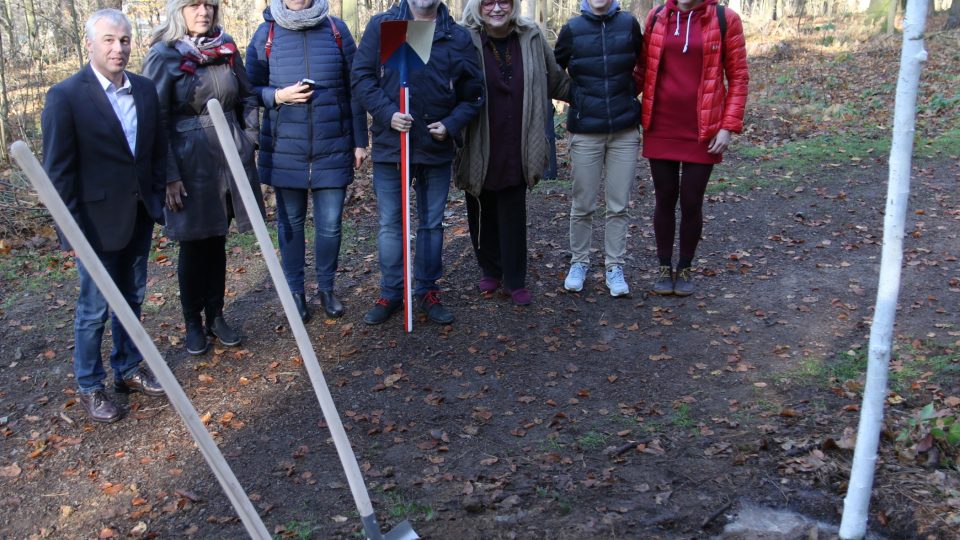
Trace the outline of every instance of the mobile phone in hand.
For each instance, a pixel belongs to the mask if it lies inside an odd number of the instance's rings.
[[[305,85],[311,88],[311,89],[315,88],[316,84],[317,83],[313,80],[308,78],[304,78],[297,82],[301,85]]]

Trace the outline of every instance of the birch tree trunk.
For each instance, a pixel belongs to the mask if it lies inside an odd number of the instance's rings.
[[[890,0],[890,4],[888,8],[887,14],[886,25],[886,33],[891,36],[895,31],[895,19],[899,4],[899,0]]]
[[[358,4],[358,0],[342,0],[341,18],[347,25],[355,40],[359,43],[360,26]]]
[[[866,381],[855,450],[848,490],[845,498],[840,533],[842,539],[859,539],[865,536],[885,399],[895,317],[900,285],[904,230],[910,184],[911,163],[915,126],[917,95],[922,64],[927,58],[923,40],[928,0],[908,0],[904,25],[900,72],[896,92],[894,124],[889,166],[887,204],[884,219],[884,237],[876,303],[870,338]]]
[[[521,3],[521,15],[526,18],[532,20],[536,21],[536,0],[527,0],[522,2]]]

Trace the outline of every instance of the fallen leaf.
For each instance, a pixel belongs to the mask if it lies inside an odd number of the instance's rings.
[[[16,477],[20,475],[22,471],[18,465],[19,464],[15,463],[8,466],[0,467],[0,477],[12,478]]]

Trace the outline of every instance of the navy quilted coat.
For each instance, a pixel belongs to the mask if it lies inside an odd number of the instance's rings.
[[[455,23],[444,4],[439,3],[430,59],[425,68],[410,75],[410,113],[415,118],[410,132],[412,164],[441,165],[452,161],[463,129],[482,109],[484,88],[483,75],[469,34],[465,28]],[[374,141],[372,158],[374,162],[395,163],[400,161],[400,134],[389,126],[394,113],[398,112],[400,78],[397,70],[380,63],[380,24],[385,21],[411,19],[413,15],[406,0],[402,0],[387,11],[371,18],[364,33],[352,74],[353,91],[372,117],[371,131]],[[427,125],[438,121],[442,122],[450,134],[444,141],[436,141],[430,134]]]
[[[366,115],[361,106],[352,104],[348,75],[357,47],[345,23],[338,18],[324,18],[317,26],[301,31],[290,31],[275,23],[268,7],[263,14],[266,22],[259,26],[247,49],[246,68],[264,111],[260,133],[259,176],[262,183],[276,187],[301,189],[343,187],[353,181],[353,148],[366,148],[368,142]],[[274,94],[277,89],[291,85],[304,78],[313,79],[318,84],[308,103],[276,105]],[[342,37],[342,50],[338,45],[330,25],[332,19]],[[269,59],[266,54],[266,44],[271,25],[274,33]]]

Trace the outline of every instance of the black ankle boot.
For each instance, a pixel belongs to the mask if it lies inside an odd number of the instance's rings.
[[[303,322],[308,322],[311,318],[311,314],[306,300],[305,293],[293,293],[293,297],[295,305],[300,317]]]
[[[208,332],[217,338],[222,345],[227,346],[233,346],[241,344],[241,337],[238,331],[229,326],[221,314],[217,314],[213,319],[211,323],[208,319]]]
[[[344,307],[341,302],[337,299],[332,291],[319,291],[318,294],[325,312],[328,317],[333,318],[338,318],[342,316],[344,312]]]
[[[192,355],[200,355],[205,353],[208,348],[208,343],[207,338],[204,332],[200,315],[195,316],[185,316],[185,322],[186,332],[185,345],[188,353]]]

